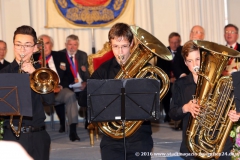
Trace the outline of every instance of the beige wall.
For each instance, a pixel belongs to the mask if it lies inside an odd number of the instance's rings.
[[[239,19],[240,11],[240,1],[238,0],[228,0],[228,22],[233,24],[237,25],[240,30],[240,17]],[[240,42],[240,39],[237,41]]]

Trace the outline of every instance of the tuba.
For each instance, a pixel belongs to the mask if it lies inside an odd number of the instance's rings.
[[[134,45],[131,50],[131,54],[126,63],[121,66],[121,69],[114,79],[139,78],[143,78],[149,73],[151,74],[146,78],[153,78],[157,79],[157,76],[160,77],[162,84],[160,91],[160,100],[164,97],[167,92],[169,88],[169,79],[167,75],[163,70],[158,67],[150,66],[143,68],[147,62],[151,60],[154,55],[169,61],[172,60],[172,55],[168,49],[156,38],[146,31],[136,26],[131,26],[131,30],[134,35]],[[124,129],[121,121],[116,121],[114,122],[98,122],[97,124],[101,131],[105,134],[115,139],[120,139],[122,138],[131,136],[141,125],[144,121],[126,121]],[[124,135],[123,130],[125,133]]]
[[[222,76],[222,73],[231,57],[240,57],[240,53],[239,52],[224,46],[212,42],[196,40],[192,42],[200,48],[201,56],[201,62],[199,70],[197,71],[198,77],[197,86],[196,91],[194,96],[197,101],[197,103],[201,106],[199,115],[194,118],[190,117],[187,132],[187,145],[191,153],[196,153],[198,158],[205,159],[219,158],[226,142],[228,136],[232,127],[232,123],[227,115],[230,110],[235,110],[233,91],[232,80],[231,76]]]

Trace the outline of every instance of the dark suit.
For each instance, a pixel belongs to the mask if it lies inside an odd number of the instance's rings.
[[[4,59],[3,65],[1,62],[0,65],[0,70],[7,66],[9,64],[11,64],[9,62]]]
[[[187,76],[190,72],[184,61],[184,60],[181,54],[182,48],[182,46],[181,46],[177,48],[177,51],[173,60],[174,61],[173,70],[174,75],[176,78],[177,79],[179,78],[181,74],[185,73]]]
[[[162,59],[159,57],[157,57],[157,62],[156,66],[160,67],[168,76],[169,79],[174,76],[173,73],[173,61],[167,61],[163,59]],[[164,108],[164,110],[166,114],[164,121],[166,122],[170,122],[171,119],[170,118],[168,114],[170,107],[170,100],[172,96],[171,87],[172,87],[172,83],[170,83],[170,87],[168,92],[162,100],[162,104]],[[170,47],[166,47],[170,50],[171,53],[171,51]]]
[[[77,62],[78,70],[79,75],[83,82],[87,82],[87,78],[88,79],[90,78],[90,74],[88,70],[89,65],[88,64],[88,58],[87,53],[80,50],[77,50],[77,53],[75,54],[75,58]],[[79,92],[75,92],[75,93],[77,97],[79,106],[84,107],[84,108],[87,107],[87,87],[85,87],[85,89],[83,91]],[[74,75],[72,74],[68,77],[70,82],[74,83]],[[85,120],[86,118],[85,125],[85,129],[86,129],[88,125],[87,120],[87,110],[85,110]],[[66,49],[62,49],[64,50],[59,51],[65,53],[67,59],[68,54]],[[82,67],[85,67],[86,71],[82,70]],[[68,65],[70,66],[70,64],[68,61]]]
[[[88,69],[88,58],[87,53],[80,50],[78,50],[76,54],[75,54],[77,62],[78,62],[78,71],[80,76],[84,82],[88,81],[86,80],[89,79],[90,75]],[[59,52],[64,52],[66,55],[67,53],[66,49],[64,49]],[[80,68],[83,66],[85,66],[86,70],[87,71],[84,71]],[[72,82],[72,83],[74,82],[74,78],[73,76],[68,78],[73,81]]]

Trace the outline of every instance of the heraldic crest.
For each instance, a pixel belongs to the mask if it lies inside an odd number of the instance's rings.
[[[70,23],[75,25],[84,26],[93,26],[97,27],[107,25],[107,24],[112,22],[118,18],[122,15],[126,7],[129,0],[53,0],[55,5],[55,6],[60,14],[62,16]]]

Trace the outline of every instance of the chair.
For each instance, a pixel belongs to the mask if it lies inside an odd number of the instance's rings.
[[[107,42],[106,42],[103,47],[103,49],[94,54],[89,55],[88,57],[89,69],[90,75],[104,62],[110,59],[114,56],[111,50],[110,44]]]
[[[111,52],[111,47],[109,43],[107,42],[106,42],[103,47],[103,49],[94,54],[92,54],[88,56],[89,70],[90,75],[104,62],[114,57],[112,50]],[[94,130],[96,134],[96,138],[98,141],[98,128],[96,124],[92,123],[90,123],[87,128],[88,128],[90,136],[90,145],[93,146],[94,144]]]

